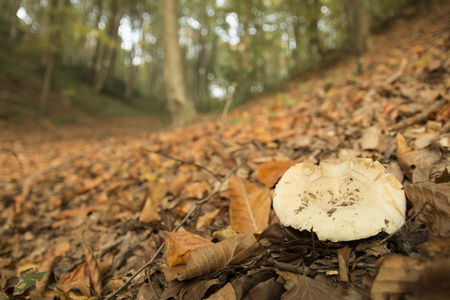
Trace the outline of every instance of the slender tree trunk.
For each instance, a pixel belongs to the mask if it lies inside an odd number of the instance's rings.
[[[109,23],[109,27],[108,32],[111,40],[109,44],[106,48],[104,53],[99,57],[100,61],[98,66],[99,68],[95,76],[94,81],[93,88],[95,92],[100,92],[103,88],[106,81],[107,76],[110,70],[112,64],[116,49],[118,36],[118,28],[120,24],[119,5],[120,7],[121,1],[119,0],[114,0],[113,3],[112,15],[111,19]]]
[[[52,0],[50,8],[51,8],[51,14],[49,26],[52,31],[53,31],[50,35],[49,42],[49,49],[46,54],[46,66],[43,83],[40,99],[40,108],[42,111],[46,111],[48,106],[48,99],[52,80],[57,58],[56,51],[54,48],[58,41],[59,30],[55,30],[55,28],[60,21],[59,15],[57,11],[59,2],[58,0]]]
[[[350,53],[354,55],[359,56],[363,53],[371,48],[370,31],[370,17],[368,12],[364,5],[364,0],[343,0],[344,9],[345,9],[347,16],[348,28],[347,26],[348,39],[348,43],[347,45]]]
[[[20,7],[20,0],[15,0],[13,4],[13,6],[11,10],[10,21],[10,30],[9,37],[12,42],[16,41],[18,33],[18,17],[16,16],[17,12]]]
[[[178,126],[184,125],[190,121],[196,116],[196,112],[194,104],[188,95],[184,75],[182,68],[181,52],[179,47],[177,30],[178,30],[176,6],[176,0],[164,0],[162,6],[164,22],[164,75],[168,105],[168,106],[173,118],[173,125]]]
[[[133,59],[135,56],[135,50],[134,48],[129,52],[130,65],[128,68],[126,75],[125,82],[125,91],[124,96],[127,100],[132,98],[134,90],[135,82],[136,75],[138,71],[138,66],[134,66],[133,63]]]
[[[321,4],[320,0],[314,0],[313,2],[307,1],[308,9],[308,13],[311,19],[309,27],[310,27],[309,33],[310,39],[310,56],[315,59],[323,53],[322,46],[320,41],[319,34],[318,24],[320,12]]]

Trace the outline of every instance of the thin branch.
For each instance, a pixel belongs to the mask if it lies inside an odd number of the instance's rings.
[[[226,125],[227,117],[228,112],[233,99],[234,93],[237,84],[235,80],[232,84],[233,89],[232,89],[228,95],[224,109],[222,113],[222,122],[224,126]]]
[[[140,149],[150,153],[154,153],[169,159],[179,162],[183,164],[192,165],[199,168],[204,170],[213,176],[219,181],[220,181],[220,177],[210,170],[204,166],[196,164],[196,163],[186,161],[161,153],[157,151],[150,150],[142,147],[140,147]]]
[[[386,242],[396,235],[404,228],[409,224],[412,223],[419,214],[422,213],[426,206],[427,205],[429,204],[429,201],[427,200],[418,211],[418,212],[404,223],[401,227],[391,234],[379,242],[382,244]]]
[[[208,201],[219,192],[223,184],[227,181],[229,177],[241,167],[240,161],[238,160],[237,166],[236,166],[228,172],[222,180],[220,180],[220,184],[215,188],[213,192],[206,197],[197,203],[182,220],[179,225],[177,225],[173,231],[176,231],[187,222],[190,216],[204,203]],[[135,277],[145,269],[151,265],[152,265],[158,255],[161,253],[165,246],[164,240],[151,259],[134,274],[119,288],[112,294],[108,296],[105,300],[110,300],[118,294],[128,286]],[[219,176],[214,176],[217,178]],[[152,151],[146,150],[152,152]],[[147,149],[142,149],[145,150]]]

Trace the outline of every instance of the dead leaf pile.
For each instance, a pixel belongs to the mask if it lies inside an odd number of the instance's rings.
[[[430,4],[410,20],[399,21],[389,33],[374,37],[375,49],[361,58],[359,75],[354,61],[343,61],[327,71],[327,77],[311,75],[308,79],[294,82],[286,92],[267,96],[229,113],[222,123],[212,117],[201,117],[190,126],[123,138],[84,141],[65,139],[47,141],[7,139],[3,141],[0,156],[0,288],[8,293],[16,275],[35,267],[47,275],[30,293],[35,298],[86,299],[111,295],[118,299],[374,299],[405,297],[412,299],[434,299],[449,294],[450,222],[450,196],[447,166],[450,162],[450,32],[446,18],[450,13],[450,3],[443,1]],[[404,184],[409,202],[408,221],[400,231],[390,236],[383,233],[365,240],[337,243],[318,241],[314,234],[282,227],[271,207],[274,186],[288,168],[298,162],[337,162],[366,156],[379,161]],[[141,272],[136,272],[148,262],[150,266]]]

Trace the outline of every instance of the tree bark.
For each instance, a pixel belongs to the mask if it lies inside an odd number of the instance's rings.
[[[178,126],[184,125],[196,117],[196,112],[194,104],[187,92],[186,83],[182,66],[181,53],[178,41],[178,36],[177,32],[178,28],[177,21],[176,0],[164,0],[162,5],[164,24],[164,75],[168,107],[172,115],[173,121],[172,120],[173,125]]]
[[[57,11],[58,9],[58,0],[51,0],[51,15],[49,27],[54,31],[50,35],[49,42],[49,49],[46,54],[46,66],[43,83],[40,99],[40,108],[42,111],[46,111],[48,106],[48,99],[52,80],[57,58],[55,46],[58,42],[59,30],[55,30],[55,28],[60,21],[60,19]]]
[[[364,0],[343,0],[344,9],[347,15],[347,22],[348,44],[347,44],[349,52],[354,55],[359,56],[371,48],[370,31],[370,17],[368,12],[364,5]]]
[[[18,32],[18,21],[17,12],[20,7],[20,0],[16,0],[13,2],[13,6],[11,10],[10,21],[10,30],[9,37],[11,41],[15,42],[17,38]]]
[[[119,8],[121,1],[119,0],[114,0],[113,3],[112,16],[108,28],[108,34],[111,40],[109,44],[106,48],[104,53],[99,56],[100,62],[98,66],[98,69],[95,75],[94,81],[93,88],[95,92],[100,92],[103,88],[113,60],[115,53],[117,44],[118,34],[118,28],[120,24],[120,20],[121,16],[119,14],[120,11]]]

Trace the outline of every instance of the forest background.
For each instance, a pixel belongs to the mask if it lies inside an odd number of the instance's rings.
[[[210,0],[183,1],[79,0],[2,0],[0,4],[0,81],[1,95],[0,118],[21,121],[46,117],[59,124],[78,122],[82,114],[110,116],[118,115],[165,116],[170,112],[181,125],[192,119],[196,111],[207,112],[222,109],[228,94],[233,93],[233,105],[242,104],[258,94],[275,90],[321,60],[330,65],[349,54],[358,55],[370,47],[369,31],[381,30],[400,14],[408,14],[408,5],[418,1],[357,0],[260,1]],[[163,74],[169,72],[164,60],[174,48],[179,48],[180,69],[174,73],[182,76],[182,83],[175,84],[176,89],[186,85],[183,102],[192,104],[195,109],[178,111],[169,103],[181,100],[168,98],[167,81],[177,77],[172,74],[165,79]],[[164,41],[168,39],[164,30],[165,17],[162,3],[176,3],[176,20],[173,31],[177,35],[178,45],[164,48]]]

